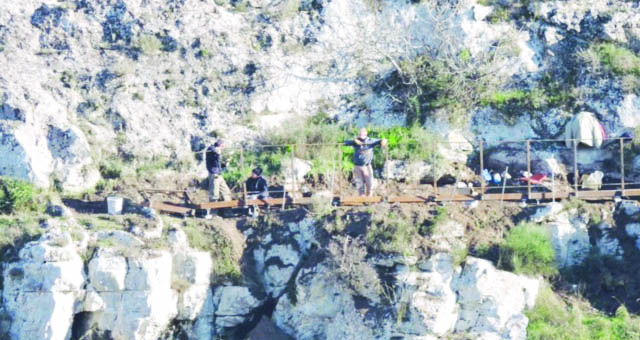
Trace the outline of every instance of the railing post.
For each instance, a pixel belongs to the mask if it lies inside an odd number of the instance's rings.
[[[573,144],[574,164],[574,186],[575,196],[578,197],[579,195],[579,186],[578,188],[579,178],[578,164],[577,155],[577,147],[578,141],[577,139],[573,139]]]
[[[242,145],[240,150],[242,173],[243,177],[246,173],[245,163],[244,154],[244,145]],[[243,187],[243,206],[246,206],[247,196],[247,190],[246,183],[242,177],[241,179]]]
[[[622,191],[621,195],[625,197],[625,171],[624,166],[625,168],[624,159],[624,145],[623,138],[619,138],[620,148],[620,159],[621,167],[620,165],[621,179],[621,187]]]
[[[336,157],[333,158],[332,164],[332,168],[331,187],[331,201],[333,201],[333,197],[335,197],[335,190],[336,170],[336,165],[338,161],[336,158],[338,157],[339,153],[338,151],[336,154]]]
[[[479,155],[480,169],[481,189],[481,193],[484,194],[485,192],[485,186],[486,186],[483,174],[484,166],[484,150],[483,141],[481,138],[479,141],[479,150],[480,154]]]
[[[342,188],[343,184],[342,178],[343,180],[342,166],[343,152],[342,148],[342,144],[338,144],[338,160],[339,158],[338,165],[338,192],[339,200],[342,201]]]
[[[295,145],[291,145],[291,162],[292,186],[292,190],[290,190],[292,198],[292,205],[294,204],[295,200],[295,195],[297,191],[297,178],[294,165]]]
[[[528,175],[527,182],[527,189],[528,197],[526,198],[530,199],[531,197],[531,179],[532,175],[531,170],[531,162],[530,145],[530,141],[528,138],[526,141],[527,162],[527,171]]]
[[[434,193],[436,200],[438,195],[437,176],[437,171],[435,161],[435,151],[436,149],[435,142],[432,146],[431,160],[433,181]]]

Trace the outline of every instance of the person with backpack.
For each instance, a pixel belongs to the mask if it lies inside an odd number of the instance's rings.
[[[209,175],[209,197],[210,201],[216,201],[220,200],[220,196],[222,196],[222,200],[227,201],[231,201],[231,192],[226,182],[222,176],[222,173],[226,167],[226,164],[222,162],[222,153],[226,146],[223,140],[219,139],[212,145],[207,148],[206,153],[206,164]]]
[[[367,130],[363,128],[360,129],[356,139],[344,141],[344,145],[353,147],[355,151],[353,161],[355,166],[353,173],[359,192],[360,196],[371,196],[375,183],[372,165],[373,157],[373,147],[380,146],[386,149],[387,145],[387,139],[377,139],[369,138]]]

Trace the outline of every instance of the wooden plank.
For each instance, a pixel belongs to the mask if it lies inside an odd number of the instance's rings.
[[[190,215],[194,213],[194,209],[192,208],[175,205],[161,202],[151,202],[150,205],[151,208],[166,212],[176,213],[186,215]]]
[[[474,197],[466,195],[452,194],[454,195],[448,194],[438,194],[435,199],[435,200],[439,202],[446,201],[463,201],[474,200]],[[498,193],[498,201],[500,196]]]
[[[424,203],[429,202],[431,201],[431,197],[425,196],[391,196],[389,197],[388,197],[387,201],[391,203]]]
[[[200,209],[211,209],[230,208],[241,207],[242,205],[240,201],[236,200],[232,200],[230,201],[206,202],[198,205],[199,210]]]
[[[369,197],[365,196],[344,196],[340,198],[340,203],[346,205],[353,204],[374,203],[378,203],[382,202],[382,197],[380,196],[373,196]]]

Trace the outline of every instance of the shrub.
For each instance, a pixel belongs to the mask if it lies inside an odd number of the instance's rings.
[[[116,179],[121,177],[123,169],[123,165],[121,161],[117,160],[110,160],[104,162],[99,165],[99,171],[101,175],[104,179]]]
[[[532,275],[541,274],[547,276],[551,276],[557,274],[557,269],[553,263],[555,254],[553,249],[548,231],[542,226],[532,223],[521,223],[509,231],[504,241],[500,246],[500,256],[499,265],[504,269],[510,270],[518,274],[527,274]]]
[[[354,290],[354,292],[371,300],[378,302],[382,287],[376,271],[365,259],[367,252],[366,248],[362,243],[347,236],[344,237],[340,237],[330,243],[328,247],[328,251],[331,256],[331,263],[337,275]]]
[[[610,43],[601,43],[592,47],[598,52],[601,64],[614,73],[621,75],[630,74],[640,75],[640,56],[638,56],[632,51],[626,48]]]
[[[34,199],[35,190],[32,184],[24,181],[4,177],[0,177],[0,211],[6,213],[11,213],[19,211],[29,210],[33,211],[37,209]]]
[[[367,237],[368,245],[377,250],[390,253],[396,253],[405,256],[411,256],[416,254],[416,246],[415,242],[419,236],[418,232],[418,228],[411,223],[411,219],[396,215],[395,213],[388,213],[383,217],[381,221],[372,222],[372,224],[367,231]]]
[[[630,316],[624,305],[619,307],[614,316],[607,316],[595,311],[586,301],[571,297],[564,300],[552,291],[548,286],[544,285],[539,291],[535,308],[525,313],[529,319],[527,331],[527,340],[562,340],[566,339],[579,340],[604,339],[612,340],[635,339],[640,338],[640,319],[635,316]]]

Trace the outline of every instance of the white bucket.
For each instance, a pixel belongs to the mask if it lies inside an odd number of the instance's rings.
[[[123,203],[123,199],[122,197],[114,196],[107,197],[108,214],[113,215],[119,215],[122,213]]]

